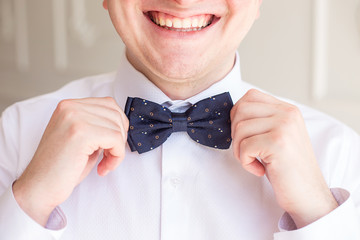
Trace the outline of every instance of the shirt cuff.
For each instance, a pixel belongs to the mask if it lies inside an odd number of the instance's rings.
[[[32,239],[46,240],[55,239],[60,239],[61,236],[66,226],[66,217],[58,206],[51,214],[45,228],[36,222],[24,212],[18,204],[14,197],[12,190],[12,186],[10,186],[4,193],[0,198],[0,231],[2,239],[15,239],[19,240]]]
[[[343,189],[335,188],[330,190],[340,206],[325,216],[314,222],[302,228],[297,229],[295,223],[288,213],[286,213],[280,218],[279,225],[280,232],[274,234],[274,240],[301,240],[316,239],[337,240],[339,239],[356,240],[360,239],[360,218],[358,210],[357,210],[349,192]]]

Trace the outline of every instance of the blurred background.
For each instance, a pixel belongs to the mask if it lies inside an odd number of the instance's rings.
[[[360,0],[303,0],[299,1],[279,0],[264,0],[261,12],[261,16],[239,49],[241,60],[243,79],[279,96],[289,98],[323,111],[346,123],[360,133]],[[68,0],[0,0],[0,112],[15,102],[55,90],[72,80],[85,76],[117,70],[119,56],[123,50],[123,45],[112,26],[106,11],[102,9],[102,1]]]

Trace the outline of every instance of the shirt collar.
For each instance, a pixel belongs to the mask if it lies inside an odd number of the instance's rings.
[[[116,100],[121,107],[124,107],[126,102],[127,97],[138,97],[161,104],[165,103],[169,106],[174,105],[184,105],[184,103],[193,104],[203,99],[225,92],[229,92],[234,102],[242,97],[248,89],[248,86],[241,80],[240,63],[240,58],[238,53],[236,52],[235,62],[231,71],[221,80],[215,83],[208,88],[196,95],[182,101],[173,101],[166,95],[154,84],[132,66],[127,59],[124,53],[121,59],[119,69],[117,73],[114,89],[114,95]]]

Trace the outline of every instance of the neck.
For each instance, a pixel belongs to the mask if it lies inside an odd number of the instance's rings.
[[[187,78],[169,78],[165,76],[158,75],[146,67],[143,63],[139,61],[137,57],[131,54],[130,51],[126,51],[126,55],[129,61],[135,69],[143,74],[153,83],[165,94],[172,100],[184,100],[189,98],[203,91],[208,88],[215,83],[223,79],[232,69],[234,65],[235,60],[235,56],[228,58],[221,63],[215,64],[222,67],[214,67],[208,72],[193,77]]]

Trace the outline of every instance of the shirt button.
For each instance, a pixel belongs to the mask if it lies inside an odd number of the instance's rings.
[[[179,187],[180,186],[182,182],[181,178],[175,177],[173,178],[171,178],[170,181],[171,185],[175,188]]]

